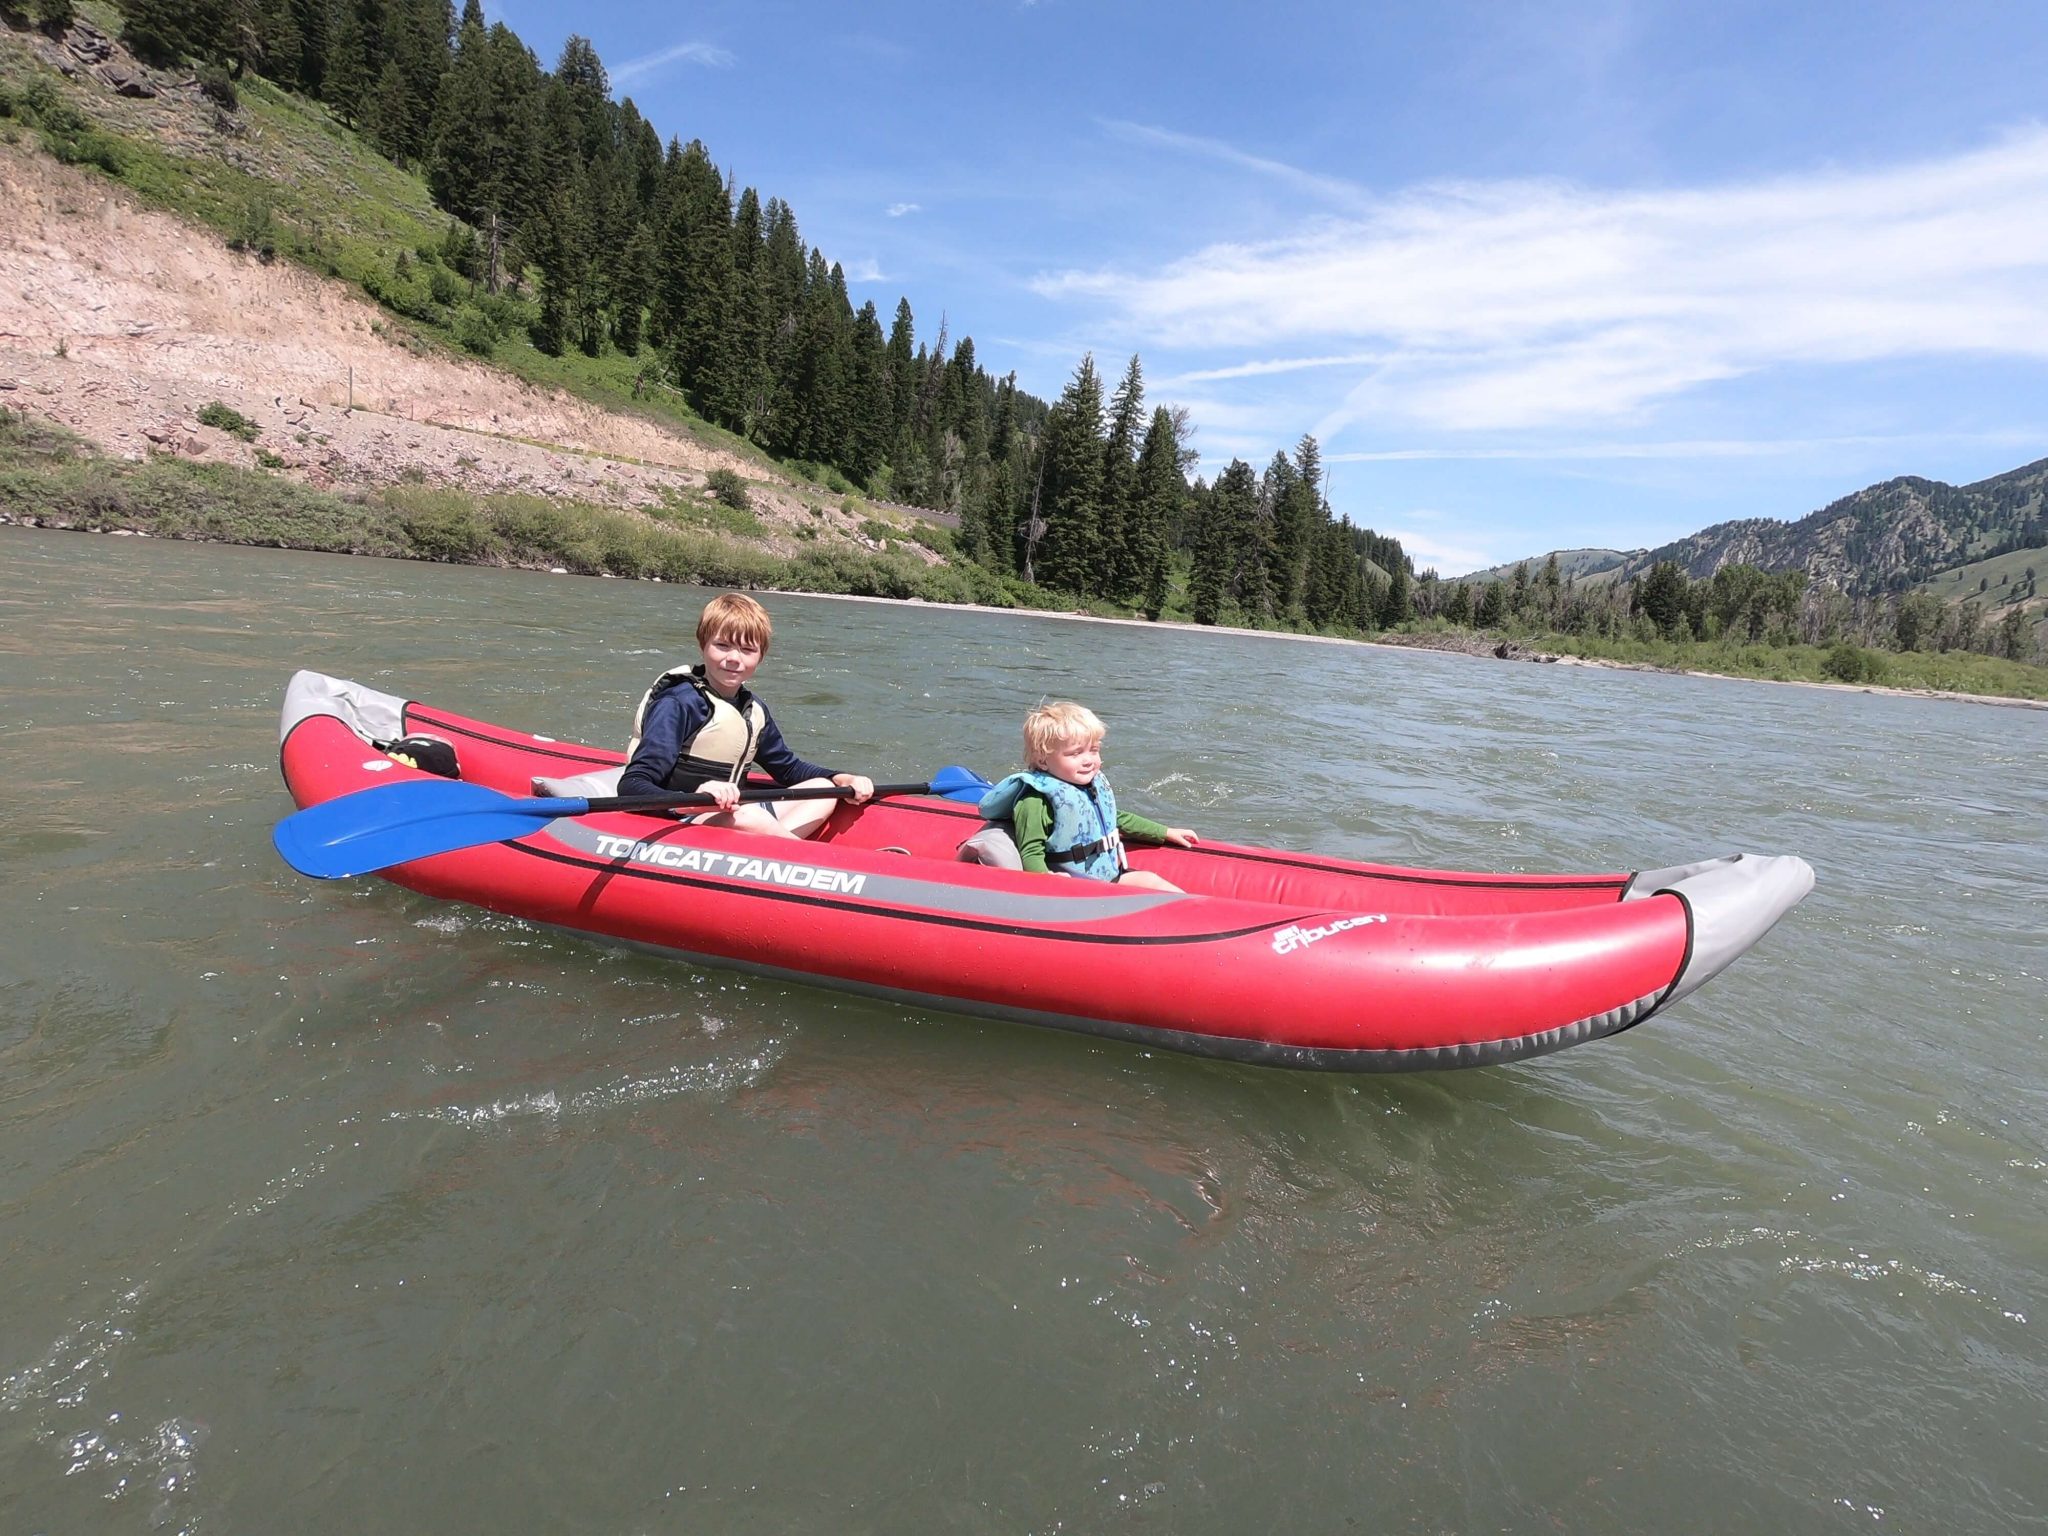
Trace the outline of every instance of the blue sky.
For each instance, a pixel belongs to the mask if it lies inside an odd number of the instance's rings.
[[[1964,483],[2048,456],[2048,5],[2010,2],[1720,3],[1270,3],[1256,8],[1188,0],[884,0],[856,5],[767,0],[673,6],[598,0],[487,2],[551,67],[570,29],[592,39],[611,76],[665,137],[700,138],[738,182],[790,202],[805,238],[844,265],[856,303],[910,297],[921,337],[972,335],[981,364],[1053,399],[1087,352],[1112,379],[1139,353],[1151,402],[1188,406],[1207,477],[1239,455],[1258,467],[1311,431],[1322,444],[1333,507],[1450,574],[1559,547],[1648,547],[1730,517],[1793,517],[1898,473]]]

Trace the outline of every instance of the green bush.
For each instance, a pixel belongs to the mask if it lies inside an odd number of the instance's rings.
[[[44,129],[58,134],[73,135],[84,131],[88,125],[86,119],[66,98],[48,74],[37,74],[25,88],[20,100],[25,115],[33,119]]]
[[[452,326],[454,338],[464,349],[478,356],[490,356],[499,341],[500,335],[499,329],[488,314],[472,304],[465,304],[455,311]]]
[[[196,80],[203,95],[228,112],[235,112],[239,107],[239,96],[236,86],[226,71],[217,64],[203,64],[196,70]]]
[[[1864,680],[1864,653],[1860,647],[1846,638],[1839,641],[1827,654],[1822,663],[1822,671],[1825,676],[1846,683],[1858,683]]]
[[[706,488],[719,503],[735,511],[748,512],[752,510],[752,503],[745,483],[737,473],[729,469],[717,468],[707,473]]]
[[[491,527],[477,507],[464,496],[445,494],[406,495],[394,494],[392,498],[399,506],[399,527],[418,558],[445,563],[480,563],[497,552]]]
[[[83,441],[67,430],[43,419],[29,414],[25,409],[12,410],[0,405],[0,464],[32,459],[41,461],[66,460],[77,457]],[[6,498],[0,495],[0,505],[7,505]]]
[[[942,555],[953,556],[958,550],[957,537],[952,530],[920,519],[914,522],[909,530],[909,537],[917,543]]]
[[[259,431],[256,423],[221,401],[214,400],[201,407],[197,413],[197,420],[201,423],[229,433],[245,441],[254,441]]]
[[[266,263],[274,260],[277,250],[277,235],[270,204],[265,198],[251,198],[242,205],[228,233],[227,245],[232,250],[250,252]]]

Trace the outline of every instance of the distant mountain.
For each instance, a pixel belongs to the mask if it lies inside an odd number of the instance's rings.
[[[1905,589],[1929,581],[1943,571],[2015,549],[2048,547],[2048,458],[1961,488],[1917,477],[1900,477],[1865,488],[1795,522],[1764,518],[1724,522],[1654,550],[1626,552],[1577,550],[1557,552],[1562,572],[1611,580],[1632,580],[1663,560],[1675,562],[1691,579],[1708,579],[1725,564],[1748,564],[1769,572],[1804,568],[1815,583],[1860,596]],[[1463,577],[1468,581],[1510,576],[1513,565]],[[1533,576],[1547,555],[1528,561]]]
[[[1581,579],[1615,569],[1647,552],[1641,550],[1621,551],[1609,549],[1576,549],[1555,551],[1561,577]],[[1532,577],[1541,571],[1550,555],[1544,553],[1524,562],[1512,562],[1472,573],[1455,579],[1474,582],[1511,579],[1517,564],[1527,563]]]

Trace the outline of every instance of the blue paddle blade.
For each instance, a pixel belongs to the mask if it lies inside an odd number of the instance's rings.
[[[590,802],[578,798],[516,799],[482,785],[439,779],[402,781],[359,791],[307,808],[283,819],[273,830],[273,843],[284,860],[300,873],[323,879],[346,878],[462,848],[509,840],[530,834],[560,816],[583,814]]]
[[[935,795],[967,803],[977,803],[994,785],[971,770],[957,764],[938,769],[929,780],[931,792]]]

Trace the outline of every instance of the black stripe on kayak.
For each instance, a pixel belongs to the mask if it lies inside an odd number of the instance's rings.
[[[864,914],[894,921],[906,921],[983,932],[1068,942],[1129,946],[1172,945],[1215,942],[1246,937],[1329,914],[1292,914],[1237,929],[1178,935],[1102,935],[960,917],[942,913],[884,909],[868,903],[822,897],[808,891],[720,881],[641,866],[625,860],[600,862],[590,857],[533,847],[518,840],[499,845],[512,851],[608,877],[650,879],[687,888]],[[600,931],[577,929],[600,938],[609,937]]]
[[[1175,851],[1183,855],[1276,866],[1284,869],[1403,884],[1440,886],[1458,889],[1486,889],[1589,891],[1614,890],[1618,900],[1632,876],[1612,875],[1514,881],[1490,875],[1406,871],[1393,872],[1328,861],[1313,855],[1200,845]],[[962,805],[925,804],[905,799],[890,802],[894,810],[947,817],[974,816],[973,808]]]
[[[592,756],[589,749],[569,750],[556,750],[532,737],[514,739],[428,715],[423,707],[409,701],[403,714],[408,730],[414,725],[417,711],[421,727],[448,732],[492,745],[554,758],[563,761],[585,763],[598,767],[623,767],[623,760],[615,756]]]

